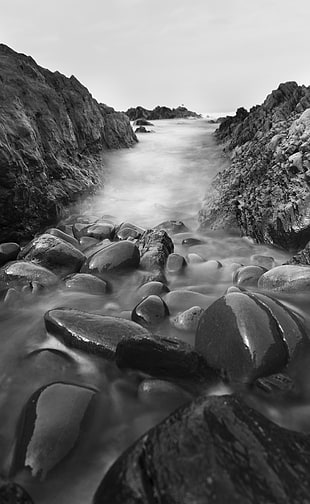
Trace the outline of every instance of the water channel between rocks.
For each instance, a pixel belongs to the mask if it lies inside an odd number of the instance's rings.
[[[92,407],[92,417],[85,420],[77,446],[41,480],[31,476],[29,469],[21,471],[16,479],[29,491],[36,504],[90,504],[95,490],[109,466],[126,448],[151,427],[188,399],[182,391],[171,398],[159,392],[147,394],[134,373],[122,372],[112,363],[76,350],[68,350],[63,354],[64,346],[44,330],[43,315],[48,309],[65,306],[103,315],[124,316],[136,305],[137,275],[124,275],[117,290],[102,296],[81,293],[59,288],[56,292],[40,297],[23,307],[0,308],[0,323],[1,352],[0,359],[0,457],[1,471],[5,472],[10,462],[10,455],[22,407],[34,391],[40,387],[55,381],[74,383],[95,387],[100,391]],[[232,275],[237,264],[251,264],[253,254],[272,256],[277,266],[289,257],[282,251],[254,244],[250,239],[216,233],[206,233],[202,236],[196,231],[198,227],[197,214],[213,177],[227,162],[212,136],[216,126],[203,120],[155,121],[152,133],[140,135],[138,145],[131,149],[113,152],[106,155],[105,188],[75,210],[92,221],[106,215],[115,224],[127,221],[147,229],[171,219],[182,220],[191,232],[172,235],[176,251],[185,257],[190,253],[196,253],[209,262],[190,263],[181,275],[167,275],[168,286],[171,291],[179,290],[192,292],[192,300],[180,294],[170,301],[170,318],[194,304],[206,308],[232,284]],[[158,334],[179,338],[193,345],[195,333],[177,330],[168,319],[156,329]],[[203,243],[189,248],[181,244],[187,236],[202,239]],[[221,261],[222,267],[218,269],[216,261]],[[305,300],[300,300],[301,309]]]

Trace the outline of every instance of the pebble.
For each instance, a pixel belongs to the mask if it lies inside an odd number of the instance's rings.
[[[20,251],[20,247],[17,243],[11,242],[7,242],[5,243],[1,243],[0,246],[0,266],[4,265],[5,264],[10,261],[12,261],[16,259]]]
[[[23,286],[31,284],[37,284],[42,287],[47,288],[57,285],[59,281],[57,277],[54,273],[47,269],[32,262],[24,261],[15,261],[7,264],[0,268],[0,279],[8,285],[18,285]]]
[[[275,261],[273,257],[269,256],[262,255],[258,254],[255,254],[250,257],[251,262],[255,265],[261,266],[267,269],[268,270],[274,267],[275,265]]]
[[[180,274],[187,264],[185,258],[181,255],[177,253],[172,253],[168,256],[166,266],[166,273],[171,274]]]
[[[50,228],[46,230],[45,233],[48,234],[55,236],[69,243],[74,246],[74,247],[79,248],[79,241],[75,238],[69,234],[59,229],[55,228]]]
[[[80,246],[81,250],[85,253],[86,250],[93,246],[97,245],[99,242],[99,240],[95,238],[86,236],[82,236],[79,241]]]
[[[90,226],[86,229],[87,236],[95,238],[98,240],[102,240],[107,239],[112,240],[114,235],[114,231],[115,231],[114,225],[109,222],[97,222],[97,223]]]
[[[254,265],[252,266],[243,266],[236,270],[233,275],[233,283],[236,285],[246,287],[257,287],[259,278],[268,270],[263,267]]]
[[[108,286],[107,282],[93,275],[84,273],[76,273],[65,278],[64,281],[66,287],[71,290],[80,292],[84,292],[97,295],[104,294],[108,291]]]
[[[195,292],[187,290],[178,289],[168,293],[163,297],[168,307],[170,314],[177,314],[178,312],[182,312],[194,306],[199,306],[205,309],[214,301],[214,297],[209,296]]]
[[[184,331],[196,331],[199,321],[201,316],[204,311],[204,309],[199,306],[194,306],[179,314],[175,317],[171,319],[171,324],[178,329]]]
[[[135,239],[136,239],[142,236],[142,235],[145,231],[144,229],[128,222],[123,222],[115,231],[115,237],[120,240]]]
[[[145,327],[151,327],[157,325],[165,319],[169,315],[169,311],[167,305],[160,296],[154,295],[149,295],[142,300],[132,311],[132,320]]]
[[[168,289],[167,285],[162,282],[156,281],[151,281],[144,284],[138,288],[137,293],[137,294],[140,299],[141,300],[146,297],[150,295],[156,295],[160,296],[165,294],[165,293],[169,292],[169,287]]]
[[[203,257],[198,254],[194,253],[188,253],[186,257],[188,263],[192,264],[201,263],[205,261]]]

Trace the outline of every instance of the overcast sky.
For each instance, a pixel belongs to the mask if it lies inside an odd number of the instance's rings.
[[[222,112],[233,111],[240,106],[250,107],[263,101],[266,95],[281,82],[294,79],[300,84],[310,85],[310,0],[82,0],[1,0],[0,25],[1,42],[7,44],[15,50],[32,56],[40,65],[53,70],[58,70],[68,76],[74,74],[90,91],[97,100],[108,104],[121,111],[138,104],[150,109],[158,104],[174,107],[184,103],[188,108],[201,112]]]

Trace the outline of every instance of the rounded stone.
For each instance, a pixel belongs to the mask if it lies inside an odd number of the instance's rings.
[[[259,254],[255,254],[251,256],[251,262],[256,265],[261,266],[267,269],[268,270],[274,267],[275,263],[275,261],[273,257]]]
[[[116,229],[115,233],[115,237],[120,240],[135,239],[139,238],[145,231],[144,229],[128,222],[124,222]]]
[[[98,295],[106,293],[108,288],[107,282],[93,275],[85,273],[78,273],[69,276],[64,279],[64,282],[67,288],[79,292],[85,292],[91,294]]]
[[[195,238],[186,238],[182,240],[182,245],[188,247],[190,247],[203,244],[206,243],[203,240]]]
[[[295,292],[310,291],[310,266],[282,265],[283,266],[278,266],[264,273],[259,279],[258,286],[261,289],[276,292]]]
[[[99,240],[109,239],[113,239],[114,233],[114,225],[108,222],[98,222],[88,227],[86,231],[87,232],[87,236],[95,238]]]
[[[190,253],[186,256],[188,263],[193,264],[205,262],[205,259],[198,254],[194,253]]]
[[[167,259],[166,268],[166,272],[169,274],[177,274],[181,272],[185,267],[186,266],[186,262],[185,258],[181,255],[177,253],[170,253]]]
[[[194,306],[179,314],[171,320],[171,324],[178,329],[184,331],[196,331],[201,316],[204,311],[204,309],[199,306]]]
[[[16,243],[12,242],[8,242],[6,243],[1,243],[0,246],[0,266],[4,265],[5,264],[10,261],[12,261],[16,259],[20,250],[20,246]]]
[[[121,318],[111,316],[107,316],[84,312],[76,309],[58,308],[49,311],[44,315],[44,319],[46,328],[49,333],[61,340],[68,346],[80,349],[90,353],[98,354],[110,359],[114,359],[117,345],[123,337],[144,336],[150,334],[147,330],[134,322]]]
[[[34,263],[25,261],[14,261],[7,264],[0,269],[0,279],[8,285],[22,285],[37,284],[42,287],[46,288],[55,286],[59,281],[57,277],[54,273],[47,269]]]
[[[232,292],[216,300],[203,314],[200,319],[196,333],[195,347],[204,357],[210,367],[221,372],[222,376],[229,381],[252,382],[257,378],[278,372],[287,364],[289,356],[286,346],[282,339],[280,328],[274,317],[254,299],[242,292]]]
[[[166,304],[162,299],[162,298],[156,295],[149,295],[142,300],[132,311],[132,320],[143,326],[147,327],[154,326],[158,324],[164,320],[169,314],[168,308]]]
[[[85,272],[99,275],[108,272],[116,272],[131,268],[136,268],[139,266],[140,258],[140,254],[138,248],[133,242],[127,241],[119,241],[106,246],[104,248],[87,259],[80,272]]]
[[[171,291],[164,296],[164,299],[168,307],[170,313],[173,314],[184,311],[195,306],[199,306],[205,309],[213,302],[214,298],[210,296],[188,290],[177,289],[177,290]]]
[[[140,299],[142,299],[150,295],[156,295],[160,296],[170,291],[166,284],[163,283],[158,281],[151,281],[146,283],[139,287],[137,293]]]
[[[79,248],[79,243],[77,239],[61,230],[56,228],[50,228],[46,230],[45,233],[55,236],[69,243],[74,246],[74,247]]]
[[[22,249],[17,258],[27,261],[34,261],[38,264],[49,269],[55,273],[64,276],[79,271],[85,259],[85,257],[83,253],[71,244],[55,236],[46,233],[35,238]]]
[[[93,246],[98,244],[99,242],[99,240],[95,238],[86,236],[84,236],[80,238],[79,242],[81,250],[85,253],[87,250],[88,249]]]
[[[244,287],[257,287],[258,281],[261,276],[268,270],[260,266],[252,265],[254,266],[243,266],[236,270],[233,275],[233,284]]]

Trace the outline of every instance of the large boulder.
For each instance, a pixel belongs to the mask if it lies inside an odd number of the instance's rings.
[[[246,405],[240,398],[232,396],[210,397],[202,396],[194,402],[178,410],[146,434],[123,454],[113,465],[105,476],[94,497],[93,504],[153,504],[159,502],[163,504],[175,504],[212,503],[251,504],[255,503],[294,504],[306,503],[309,499],[310,485],[308,474],[310,455],[310,437],[280,428]]]
[[[294,82],[288,82],[281,85],[267,97],[263,104],[252,108],[249,113],[240,111],[233,117],[223,121],[217,132],[217,138],[227,143],[231,164],[215,177],[211,193],[205,201],[200,214],[201,228],[223,228],[229,230],[236,229],[262,243],[276,245],[289,250],[301,249],[310,240],[310,227],[308,213],[310,194],[309,188],[310,158],[310,87],[299,86]]]
[[[102,152],[107,149],[132,146],[137,140],[127,116],[97,102],[83,85],[73,76],[68,78],[58,72],[51,72],[37,65],[31,57],[17,53],[1,43],[0,48],[0,70],[1,78],[0,101],[1,114],[0,121],[0,223],[2,240],[19,240],[20,237],[29,237],[50,221],[56,221],[64,206],[82,194],[96,190],[102,182]]]

